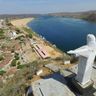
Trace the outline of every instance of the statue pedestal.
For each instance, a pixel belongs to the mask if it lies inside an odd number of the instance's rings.
[[[72,83],[75,88],[79,90],[78,91],[81,93],[79,94],[83,94],[90,91],[93,87],[94,82],[91,80],[89,81],[91,82],[89,82],[84,85],[80,84],[78,81],[73,78],[72,79]]]

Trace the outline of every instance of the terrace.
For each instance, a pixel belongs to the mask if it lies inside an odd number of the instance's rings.
[[[41,58],[45,59],[50,57],[43,45],[37,44],[35,44],[33,45],[36,52],[37,54],[38,52],[38,56],[39,54]]]
[[[9,68],[9,65],[12,59],[12,57],[11,53],[8,53],[4,54],[4,61],[3,59],[0,63],[0,68],[6,69]]]

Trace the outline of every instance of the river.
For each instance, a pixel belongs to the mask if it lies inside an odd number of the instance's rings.
[[[66,51],[77,48],[85,44],[86,44],[86,38],[87,34],[92,34],[96,35],[96,23],[89,22],[79,19],[70,18],[60,17],[47,16],[44,16],[37,18],[32,21],[33,22],[28,23],[28,26],[34,31],[40,35],[41,35],[47,39],[45,40],[47,40],[53,44],[54,44],[60,49],[63,51]]]

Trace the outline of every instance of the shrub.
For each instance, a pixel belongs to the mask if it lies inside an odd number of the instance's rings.
[[[22,32],[17,28],[16,27],[16,33],[18,34]]]
[[[2,49],[6,48],[6,45],[4,43],[1,47]]]
[[[96,14],[94,13],[90,13],[92,14],[88,14],[86,17],[86,14],[83,18],[84,20],[93,21],[91,22],[96,22]]]
[[[3,55],[0,55],[0,61],[4,60],[4,59]]]
[[[17,53],[15,53],[15,59],[18,60],[19,60],[19,54]]]
[[[4,39],[5,38],[4,34],[4,30],[2,29],[0,29],[0,39]]]
[[[31,38],[32,38],[32,33],[29,33],[28,37]]]
[[[18,60],[17,65],[20,65],[20,61],[19,62]]]
[[[33,33],[31,29],[24,27],[23,28],[27,33],[28,31],[28,37],[31,38],[32,38],[32,35]]]
[[[23,65],[19,65],[18,64],[17,69],[21,69],[25,66]]]
[[[41,63],[39,61],[39,64],[36,60],[36,62],[29,63],[25,65],[24,66],[22,69],[17,71],[15,75],[14,73],[14,76],[7,81],[3,86],[3,87],[0,91],[0,96],[23,96],[26,91],[25,92],[26,86],[27,88],[30,84],[29,80],[32,78],[38,68],[37,66]]]
[[[11,50],[11,53],[14,53],[15,49],[13,47]]]
[[[13,59],[12,63],[11,61],[11,66],[16,66],[16,59]]]
[[[2,75],[7,72],[3,70],[0,70],[0,75]]]

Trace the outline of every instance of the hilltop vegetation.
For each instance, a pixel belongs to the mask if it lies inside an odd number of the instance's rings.
[[[4,20],[4,24],[2,28],[0,30],[0,96],[24,96],[26,92],[26,87],[27,89],[30,85],[31,87],[32,82],[35,81],[35,77],[37,81],[38,77],[40,79],[44,77],[38,76],[37,77],[37,72],[42,69],[43,71],[43,75],[41,76],[45,76],[51,74],[51,71],[45,67],[45,64],[49,64],[49,63],[53,64],[55,63],[61,66],[65,65],[64,64],[64,60],[65,60],[70,57],[66,55],[66,54],[59,50],[47,41],[34,32],[30,29],[25,27],[20,27],[20,29],[17,27],[13,26],[10,22],[11,21],[7,19],[7,20],[8,21]],[[34,49],[35,49],[33,42],[34,43],[35,41],[35,44],[39,44],[43,46],[44,49],[45,47],[49,55],[48,58],[42,58],[40,54],[39,56]],[[43,51],[41,52],[45,54]]]
[[[41,14],[43,15],[39,14],[23,14],[13,15],[15,14],[11,15],[7,14],[3,15],[0,15],[0,18],[8,18],[12,19],[21,18],[36,17],[45,16],[55,16],[68,17],[77,18],[86,20],[91,21],[96,21],[96,11],[87,11],[83,12],[63,12],[55,13],[43,14],[45,15]]]
[[[92,22],[96,22],[96,14],[95,13],[91,13],[91,14],[85,16],[81,19],[87,20]]]
[[[42,15],[40,14],[1,14],[0,17],[0,19],[3,19],[7,18],[12,19],[19,19],[17,18],[21,19],[19,18],[24,18],[37,17]]]
[[[89,11],[85,12],[68,12],[54,13],[53,13],[47,15],[55,16],[68,17],[80,19],[83,19],[89,21],[96,22],[96,11]]]
[[[4,30],[0,29],[0,39],[4,39],[5,35],[4,37]]]
[[[33,76],[38,68],[38,64],[40,64],[36,61],[33,62],[29,64],[26,64],[23,68],[16,73],[13,78],[9,79],[7,83],[2,86],[3,82],[1,85],[0,83],[0,96],[23,96],[25,92],[26,87],[28,87],[28,82],[30,86],[30,81],[33,77]]]

